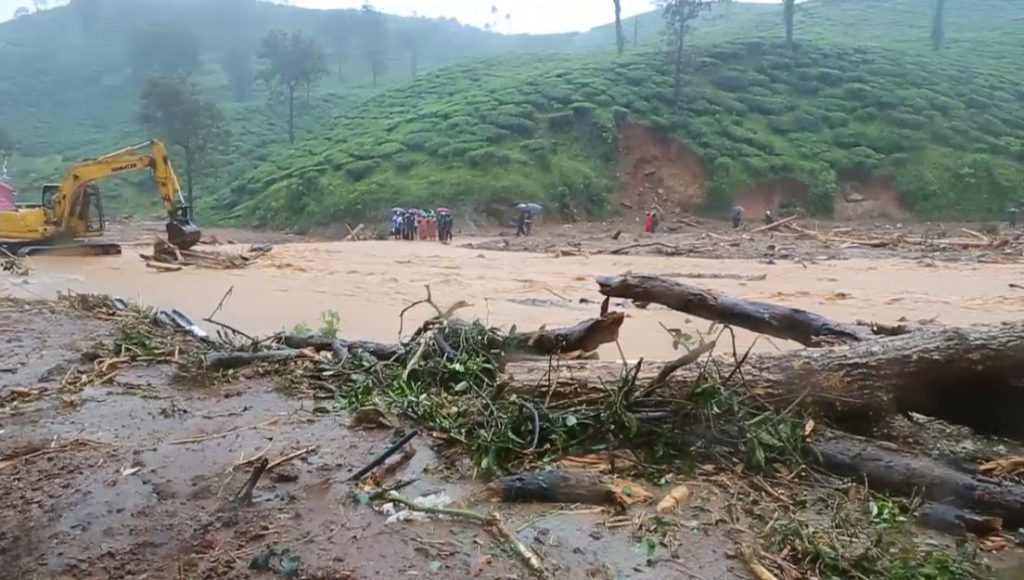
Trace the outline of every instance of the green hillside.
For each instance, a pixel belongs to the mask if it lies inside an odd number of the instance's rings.
[[[245,97],[233,94],[225,62],[231,53],[240,52],[248,57],[250,81],[259,65],[255,54],[260,40],[270,29],[299,30],[318,39],[326,49],[330,74],[314,86],[311,100],[300,102],[296,128],[301,135],[375,93],[360,31],[363,23],[357,10],[311,10],[248,0],[74,0],[70,5],[35,13],[0,24],[0,133],[8,135],[18,153],[9,164],[16,183],[26,192],[59,175],[66,163],[105,152],[151,136],[137,121],[142,76],[137,70],[140,55],[147,55],[156,65],[147,72],[158,73],[161,60],[179,58],[182,52],[195,51],[198,61],[190,77],[225,108],[234,132],[233,147],[216,163],[223,168],[200,186],[205,191],[217,191],[266,158],[272,149],[287,142],[283,105],[269,101],[265,88],[255,83]],[[614,46],[613,32],[538,36],[497,34],[462,25],[451,19],[404,18],[385,15],[385,68],[379,84],[380,88],[410,80],[413,52],[420,75],[457,60],[504,51],[545,51]],[[148,191],[143,198],[132,195],[133,188],[105,187],[116,206],[155,203]]]
[[[946,15],[947,46],[938,52],[930,46],[931,3],[921,0],[813,0],[798,7],[795,51],[784,45],[781,6],[733,4],[720,6],[694,24],[679,101],[674,100],[659,14],[653,12],[624,22],[629,48],[624,58],[614,56],[614,28],[609,25],[584,34],[503,36],[441,20],[388,18],[388,67],[379,87],[371,87],[369,70],[360,55],[357,12],[305,10],[243,0],[90,0],[106,7],[93,22],[85,23],[74,5],[0,24],[0,128],[11,134],[20,151],[10,166],[24,189],[56,175],[65,160],[96,154],[147,135],[136,123],[139,83],[132,70],[132,30],[186,30],[197,39],[199,64],[192,77],[227,110],[233,135],[231,147],[213,160],[217,169],[200,183],[200,209],[205,221],[220,219],[275,225],[308,225],[377,212],[393,204],[447,203],[496,216],[512,200],[535,198],[576,217],[610,212],[609,194],[615,190],[615,138],[618,122],[641,122],[680,139],[703,157],[709,177],[709,206],[724,205],[739,188],[776,177],[792,177],[810,185],[813,210],[828,211],[837,186],[836,170],[846,175],[892,174],[905,204],[922,214],[995,214],[1024,194],[1024,90],[1019,87],[1024,3],[1008,0],[950,3]],[[245,100],[232,95],[222,62],[229,51],[253,45],[270,28],[297,29],[320,38],[327,48],[333,73],[299,103],[298,142],[288,147],[283,109],[257,87]],[[122,209],[140,203],[130,187],[105,189]],[[409,46],[401,40],[410,35],[418,39],[419,78],[411,79]]]
[[[669,70],[655,44],[619,60],[606,53],[547,56],[506,55],[448,68],[369,100],[341,116],[324,133],[276,156],[218,198],[218,209],[230,217],[270,224],[319,222],[402,204],[446,203],[486,211],[522,197],[544,201],[566,212],[600,215],[608,210],[607,194],[615,188],[612,171],[616,124],[630,118],[680,138],[702,156],[710,173],[710,205],[724,205],[742,186],[777,177],[793,177],[810,185],[812,210],[829,211],[837,186],[836,170],[859,177],[881,172],[893,175],[905,205],[923,214],[996,214],[1024,195],[1024,118],[1020,114],[1024,93],[1016,64],[1024,54],[1018,35],[1024,5],[1010,0],[985,0],[948,13],[949,45],[938,53],[929,46],[930,13],[924,1],[826,0],[802,6],[797,21],[798,47],[794,53],[780,41],[779,8],[742,11],[700,23],[679,102],[674,101]]]

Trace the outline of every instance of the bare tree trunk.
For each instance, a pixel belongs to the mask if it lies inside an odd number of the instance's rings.
[[[741,383],[773,407],[783,411],[794,404],[807,412],[861,433],[884,423],[895,414],[912,412],[966,426],[984,434],[1024,437],[1024,421],[1020,421],[1020,409],[1024,408],[1024,321],[998,325],[920,330],[909,334],[860,342],[848,346],[749,355],[731,381],[735,386]],[[610,362],[567,363],[553,380],[546,365],[513,362],[507,366],[509,389],[527,394],[538,387],[547,393],[551,382],[557,383],[552,391],[570,396],[601,392],[601,385],[617,380],[622,375],[622,364]],[[703,365],[689,365],[674,373],[658,393],[684,400],[702,376]],[[718,357],[710,367],[728,375],[737,364],[731,357]],[[637,382],[649,382],[661,368],[657,364],[644,367]]]
[[[794,47],[794,24],[796,7],[795,0],[784,0],[784,18],[785,22],[787,43],[791,49]]]
[[[294,100],[295,86],[290,84],[288,88],[289,94],[288,93],[289,111],[288,124],[289,138],[289,143],[294,145]]]
[[[857,327],[842,324],[808,311],[766,303],[743,300],[687,284],[654,276],[627,275],[618,277],[598,277],[597,282],[603,295],[614,298],[623,298],[643,302],[662,304],[672,309],[709,320],[740,327],[771,336],[795,341],[805,346],[819,346],[859,341],[871,338],[870,333]]]
[[[624,54],[625,46],[625,41],[621,17],[621,0],[613,0],[615,11],[615,21],[616,35],[618,55],[621,56]]]
[[[932,25],[931,36],[932,43],[935,50],[941,50],[945,42],[944,13],[946,0],[935,0]]]
[[[819,427],[805,445],[808,457],[825,469],[837,475],[854,478],[873,490],[908,496],[919,496],[929,500],[971,511],[981,515],[1002,518],[1005,529],[1014,530],[1024,525],[1024,486],[979,478],[934,459],[887,444]]]
[[[639,42],[638,37],[639,39],[639,15],[634,18],[634,46],[638,46]]]
[[[681,25],[677,31],[677,35],[674,62],[674,80],[673,101],[678,108],[681,91],[682,77],[682,64],[685,34],[685,25]]]

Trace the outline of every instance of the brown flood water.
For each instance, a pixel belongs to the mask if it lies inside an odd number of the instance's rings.
[[[766,281],[692,280],[688,282],[746,298],[805,308],[846,322],[861,319],[892,323],[903,317],[913,320],[937,317],[941,323],[954,325],[1024,319],[1024,291],[1009,287],[1010,282],[1024,283],[1022,266],[942,263],[932,266],[898,260],[855,260],[822,262],[805,266],[786,262],[770,265],[748,260],[713,260],[672,257],[628,256],[555,257],[539,254],[481,251],[437,244],[383,241],[355,243],[335,242],[279,245],[267,259],[244,271],[192,270],[163,274],[146,269],[137,254],[141,247],[125,246],[124,256],[104,258],[31,258],[32,273],[26,283],[0,282],[0,292],[23,297],[50,297],[62,289],[108,293],[162,308],[178,308],[198,322],[212,311],[230,286],[235,290],[217,319],[254,334],[272,333],[302,322],[316,329],[321,312],[332,309],[340,313],[342,336],[390,342],[398,338],[400,310],[425,295],[424,285],[430,284],[435,301],[443,307],[462,299],[475,305],[464,311],[503,326],[516,325],[523,330],[568,325],[597,314],[601,298],[592,277],[630,272],[658,274],[703,273],[754,275],[767,274]],[[655,306],[646,311],[622,304],[629,317],[622,331],[620,343],[627,357],[672,358],[671,340],[658,323],[692,332],[707,329],[707,323]],[[407,333],[431,313],[428,305],[413,310],[404,326]],[[793,347],[783,341],[759,341],[757,350]],[[618,358],[615,345],[604,346],[601,358]],[[749,346],[753,335],[740,333],[737,347]]]

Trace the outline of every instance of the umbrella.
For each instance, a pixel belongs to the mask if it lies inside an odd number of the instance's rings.
[[[525,208],[534,213],[538,213],[542,211],[542,206],[538,204],[534,203],[527,203]]]
[[[391,210],[392,213],[401,213],[405,211],[404,208],[398,207],[393,207]]]

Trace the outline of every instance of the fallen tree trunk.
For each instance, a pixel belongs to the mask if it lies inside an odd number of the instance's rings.
[[[601,294],[609,297],[630,299],[636,301],[658,303],[675,310],[706,319],[747,329],[771,336],[795,341],[805,346],[823,346],[862,341],[872,337],[866,332],[857,327],[836,322],[809,311],[736,298],[705,289],[655,276],[629,275],[597,278]]]
[[[917,413],[973,428],[978,433],[1024,438],[1024,421],[1020,420],[1020,409],[1024,408],[1024,321],[976,327],[923,329],[906,335],[876,339],[841,347],[798,350],[780,353],[750,354],[732,379],[758,395],[760,399],[780,411],[794,405],[855,431],[871,430],[896,413]],[[554,377],[547,365],[509,364],[506,379],[511,391],[554,390],[561,399],[602,392],[601,384],[614,384],[622,374],[621,362],[565,363]],[[706,367],[700,364],[682,368],[669,378],[658,393],[678,399],[686,398]],[[643,367],[637,384],[647,384],[662,366],[652,363]],[[725,376],[737,366],[732,357],[717,357],[717,363],[706,368],[720,368]]]
[[[586,320],[570,327],[551,329],[543,329],[533,332],[512,334],[513,353],[537,356],[566,355],[577,353],[585,355],[596,351],[601,345],[614,342],[618,339],[618,334],[625,318],[622,312],[607,312],[598,318]]]
[[[990,517],[1001,518],[1006,529],[1016,529],[1024,525],[1024,486],[991,479],[974,477],[938,461],[900,448],[896,446],[826,429],[818,429],[804,446],[809,458],[825,469],[837,475],[854,478],[866,484],[870,489],[908,496],[919,495],[925,499]],[[965,531],[980,532],[979,523],[965,515],[953,519],[960,519]]]
[[[206,367],[212,370],[231,370],[266,362],[283,362],[310,357],[310,352],[301,350],[278,350],[262,352],[232,352],[228,353],[216,352],[207,354],[205,358]]]
[[[399,358],[405,354],[405,348],[399,344],[391,344],[368,341],[350,341],[313,334],[308,335],[287,335],[283,337],[282,341],[285,346],[292,349],[312,349],[319,352],[332,351],[338,358],[340,352],[364,352],[379,360],[389,360]]]
[[[485,490],[484,495],[498,501],[514,503],[544,503],[610,505],[624,505],[649,499],[651,494],[635,483],[620,479],[607,477],[598,473],[587,471],[558,469],[526,472],[505,477],[495,482]]]
[[[759,233],[776,229],[791,222],[798,220],[802,216],[795,215],[788,217],[757,228],[751,231],[750,234]]]

